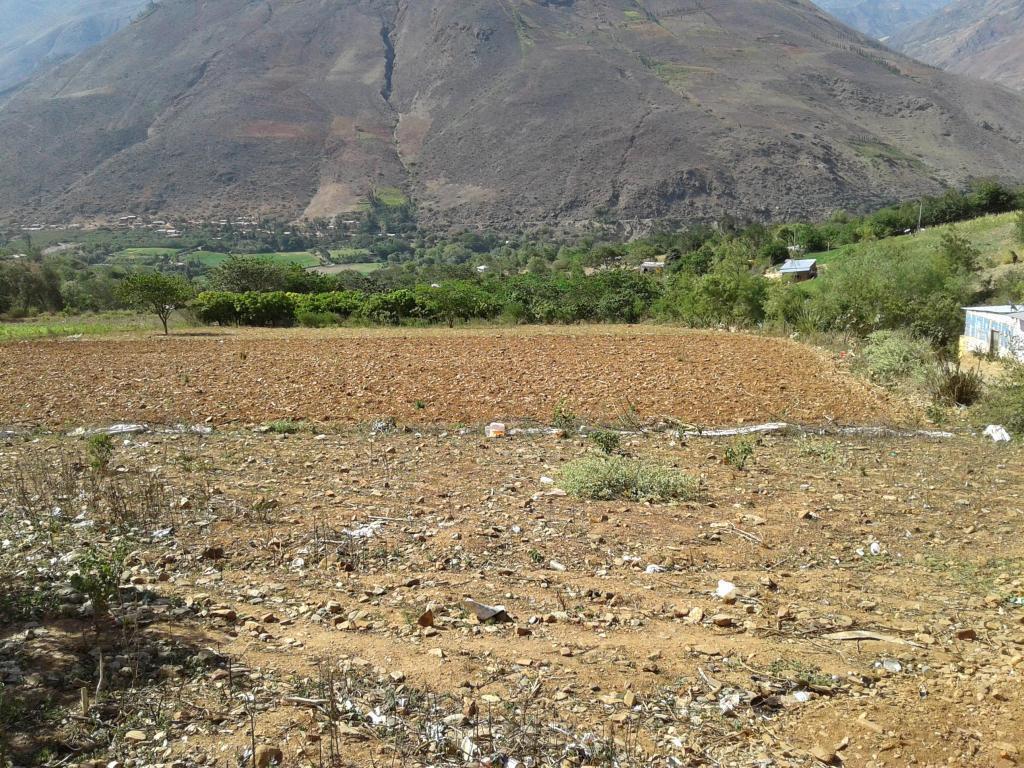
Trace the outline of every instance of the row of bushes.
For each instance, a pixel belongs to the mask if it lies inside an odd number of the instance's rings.
[[[415,322],[454,324],[461,321],[494,319],[502,315],[511,322],[536,323],[613,322],[635,322],[649,317],[655,301],[661,294],[661,284],[657,279],[630,272],[616,270],[593,276],[541,276],[525,275],[489,281],[454,280],[379,293],[347,291],[307,294],[280,291],[246,292],[207,291],[200,294],[190,305],[198,319],[204,323],[235,324],[270,327],[291,325],[324,326],[348,320],[387,325]]]

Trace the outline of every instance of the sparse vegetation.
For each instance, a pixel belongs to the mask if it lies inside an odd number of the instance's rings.
[[[981,399],[984,391],[984,379],[981,373],[974,369],[966,369],[957,364],[942,364],[936,366],[930,371],[928,381],[929,390],[935,403],[945,406],[972,406]]]
[[[105,472],[108,467],[115,450],[112,438],[108,435],[104,434],[97,434],[88,438],[86,442],[87,456],[90,467],[96,471]]]
[[[934,353],[930,344],[905,332],[885,330],[871,333],[867,338],[863,351],[863,356],[870,378],[879,383],[891,386],[911,380],[920,380],[934,363]]]
[[[756,447],[756,441],[751,438],[739,438],[726,448],[724,457],[725,463],[740,471],[744,470],[751,459],[754,455]]]
[[[1001,425],[1016,435],[1024,437],[1024,364],[1007,361],[1003,373],[993,385],[989,387],[984,399],[980,406],[980,420],[986,423]]]
[[[613,455],[618,453],[621,449],[621,435],[617,432],[609,430],[598,429],[591,432],[588,436],[589,440],[602,452],[607,455]]]
[[[587,456],[568,463],[560,472],[560,482],[566,492],[578,498],[609,501],[618,499],[625,500],[659,502],[678,500],[692,500],[699,496],[700,486],[697,480],[676,469],[653,464],[644,460],[609,456]]]

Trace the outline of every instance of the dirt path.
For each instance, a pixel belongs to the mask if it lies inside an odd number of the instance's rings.
[[[699,426],[719,426],[779,419],[804,423],[892,424],[908,418],[885,394],[852,378],[824,353],[786,340],[737,334],[655,328],[591,327],[537,331],[336,331],[230,332],[166,338],[129,337],[58,342],[44,341],[0,345],[0,425],[100,424],[112,421],[254,423],[286,418],[325,423],[353,423],[388,417],[415,424],[477,424],[496,419],[550,421],[560,400],[578,415],[594,421],[613,421],[630,412],[645,420],[668,416]]]

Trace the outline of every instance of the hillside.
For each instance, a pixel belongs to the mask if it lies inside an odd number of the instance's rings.
[[[4,98],[4,93],[22,83],[38,70],[64,61],[104,40],[124,26],[147,4],[144,0],[0,0],[0,99]]]
[[[893,46],[913,57],[950,71],[994,81],[1024,91],[1024,3],[1020,0],[956,0],[940,12],[898,34],[891,42]]]
[[[400,190],[414,200],[427,226],[478,225],[507,229],[540,224],[570,224],[599,217],[715,219],[727,215],[761,219],[791,219],[875,206],[897,198],[926,194],[982,174],[1024,180],[1024,98],[944,74],[899,56],[844,27],[807,2],[723,0],[709,13],[680,0],[545,2],[437,2],[426,6],[398,0],[327,1],[166,0],[145,18],[69,63],[36,76],[0,109],[0,211],[15,217],[102,217],[137,210],[200,215],[242,211],[297,217],[358,211],[373,188]]]
[[[815,0],[819,6],[850,26],[876,39],[884,39],[928,17],[948,4],[950,0]]]

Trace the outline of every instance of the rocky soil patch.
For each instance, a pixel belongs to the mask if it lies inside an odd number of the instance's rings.
[[[8,435],[0,444],[0,560],[4,588],[0,627],[0,726],[6,757],[16,765],[141,766],[637,766],[1011,766],[1024,760],[1024,563],[1021,449],[963,437],[953,439],[764,437],[741,450],[732,439],[626,437],[615,450],[697,478],[703,492],[694,500],[660,503],[576,500],[558,488],[564,465],[598,450],[591,441],[522,434],[490,441],[477,434],[402,430],[283,434],[243,430],[207,434],[126,434],[104,455],[78,437]],[[726,459],[743,453],[744,470]]]

